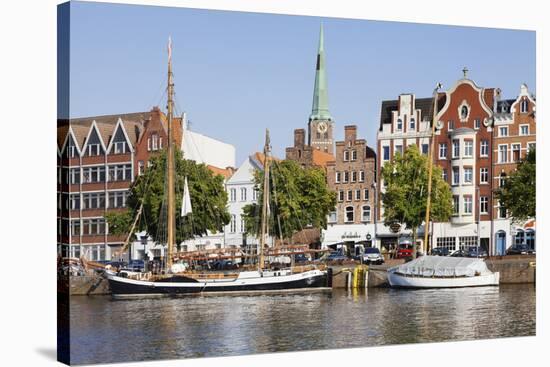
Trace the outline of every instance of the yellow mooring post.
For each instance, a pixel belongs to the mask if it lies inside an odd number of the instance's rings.
[[[368,272],[368,266],[358,266],[353,269],[352,289],[353,288],[365,288],[367,284],[366,285],[366,280]]]

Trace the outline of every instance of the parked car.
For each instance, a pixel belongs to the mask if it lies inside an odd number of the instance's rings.
[[[294,259],[295,263],[301,263],[305,262],[310,261],[308,257],[304,254],[296,254],[295,256],[294,254]]]
[[[384,263],[384,259],[378,248],[371,247],[366,247],[362,256],[362,262],[368,264],[382,264]]]
[[[468,256],[468,252],[467,251],[463,249],[460,249],[455,251],[449,256],[454,257],[466,257]]]
[[[342,252],[338,251],[334,251],[329,254],[326,259],[328,261],[340,261],[347,260],[347,256],[345,256]]]
[[[467,256],[470,257],[487,257],[488,255],[486,250],[480,247],[474,246],[468,248]]]
[[[143,272],[145,268],[145,264],[143,260],[131,260],[128,265],[127,268],[130,270],[137,272]]]
[[[412,257],[413,253],[413,248],[412,244],[408,241],[404,241],[399,244],[396,253],[396,258],[399,259],[408,258]]]
[[[449,256],[450,252],[448,248],[444,247],[437,247],[432,249],[431,254],[433,256]]]
[[[535,250],[529,248],[526,244],[520,244],[516,245],[516,244],[507,249],[505,254],[510,255],[514,255],[531,254],[535,254]]]

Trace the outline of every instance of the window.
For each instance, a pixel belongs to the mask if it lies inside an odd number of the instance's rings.
[[[84,193],[82,196],[82,209],[100,209],[105,207],[105,193]]]
[[[453,130],[454,128],[454,122],[453,120],[449,120],[448,123],[448,130]]]
[[[485,168],[480,168],[480,183],[488,183],[488,168],[484,167]]]
[[[80,182],[80,168],[73,168],[68,171],[69,177],[69,182],[72,184],[79,184]]]
[[[241,233],[245,233],[246,231],[245,222],[244,218],[241,217],[240,224],[240,231]]]
[[[359,200],[357,201],[361,200],[361,191],[362,190],[358,189],[355,192],[355,200]]]
[[[398,153],[403,154],[403,146],[401,145],[396,145],[395,148],[395,152]]]
[[[335,177],[335,181],[336,183],[340,183],[341,177],[341,172],[336,172]]]
[[[316,133],[316,137],[318,140],[321,139],[321,133],[317,131]]]
[[[344,191],[342,190],[340,190],[338,194],[339,194],[338,196],[338,200],[340,201],[344,201]]]
[[[371,218],[371,210],[370,206],[366,205],[362,207],[362,222],[370,222]]]
[[[348,190],[347,193],[347,201],[352,201],[353,197],[353,192],[352,190]]]
[[[479,118],[476,118],[474,121],[474,129],[480,129],[481,121]]]
[[[101,149],[101,147],[99,143],[95,143],[97,144],[90,144],[87,146],[87,150],[88,156],[95,156],[100,155]]]
[[[508,155],[507,149],[507,145],[499,145],[499,160],[498,158],[499,163],[505,163],[508,161],[507,157],[508,159],[507,153]]]
[[[90,183],[105,182],[105,166],[97,166],[93,167],[87,167],[83,168],[82,181],[84,183]]]
[[[72,145],[71,144],[68,148],[67,153],[69,158],[75,158],[77,154],[77,151],[76,146]]]
[[[252,189],[253,196],[253,200],[256,201],[258,197],[258,190],[255,188]]]
[[[520,135],[529,135],[529,125],[520,125]]]
[[[458,215],[459,213],[459,196],[455,195],[453,197],[453,213],[454,215]]]
[[[467,184],[471,184],[473,179],[473,171],[472,167],[464,167],[464,183]]]
[[[512,162],[518,162],[520,159],[521,145],[519,144],[512,144]]]
[[[520,113],[527,113],[528,111],[528,101],[527,99],[523,99],[520,104]]]
[[[436,247],[439,248],[445,248],[449,249],[450,252],[455,250],[456,248],[456,238],[454,237],[440,237],[436,239]]]
[[[369,200],[369,189],[364,189],[364,200]]]
[[[530,151],[535,149],[536,145],[536,143],[532,142],[531,142],[527,144],[527,151],[530,152]]]
[[[440,143],[439,146],[439,159],[446,159],[447,157],[447,145],[444,143]]]
[[[489,141],[487,140],[482,140],[480,143],[480,156],[484,157],[488,157],[489,151]]]
[[[499,135],[500,137],[504,137],[508,136],[508,127],[504,126],[505,127],[500,127],[499,130]]]
[[[114,154],[122,154],[126,153],[126,142],[122,141],[123,142],[115,142],[114,145]]]
[[[364,182],[365,178],[365,173],[362,169],[360,172],[359,170],[359,180],[360,182]]]
[[[427,155],[429,151],[429,145],[427,144],[422,144],[421,148],[422,154],[423,154]]]
[[[498,216],[501,220],[502,219],[506,218],[506,209],[503,205],[501,201],[499,199],[498,206]]]
[[[442,169],[442,177],[443,181],[447,182],[448,177],[447,172],[447,170],[446,169]]]
[[[105,221],[102,217],[97,219],[84,219],[82,222],[83,231],[82,234],[85,235],[101,235],[106,233],[106,228]]]
[[[344,173],[344,178],[343,182],[345,183],[349,182],[349,173],[350,172],[346,171]]]
[[[144,172],[144,161],[140,160],[139,162],[138,160],[138,175],[142,175]]]
[[[464,156],[467,157],[473,157],[473,140],[464,140]]]
[[[460,154],[460,142],[458,139],[454,139],[452,142],[453,150],[452,154],[452,158],[459,158]]]
[[[514,237],[514,241],[515,245],[521,245],[525,243],[525,233],[523,230],[519,229],[518,229],[516,234]]]
[[[336,223],[337,221],[337,211],[332,211],[329,213],[328,222],[331,223]]]
[[[351,153],[351,159],[352,161],[356,161],[357,159],[357,152],[356,150],[352,150]]]
[[[241,197],[241,201],[246,201],[247,199],[247,190],[246,188],[242,188],[240,189]]]
[[[478,240],[477,236],[460,236],[459,239],[459,248],[465,250],[466,250],[470,247],[472,247],[477,246]]]
[[[232,214],[231,216],[230,227],[230,233],[235,233],[236,231],[236,215]]]
[[[345,222],[353,222],[354,220],[354,208],[351,206],[347,206],[345,210]]]
[[[533,250],[535,249],[535,232],[531,229],[527,229],[525,232],[525,242],[528,247],[529,248]]]
[[[109,166],[109,181],[126,181],[131,180],[132,175],[131,172],[131,167],[130,163],[125,165],[113,165]]]
[[[461,109],[461,120],[466,120],[468,116],[469,110],[468,112],[468,107],[466,106],[462,106]]]
[[[147,142],[147,151],[151,151],[151,137],[148,137]]]
[[[390,147],[388,146],[383,146],[383,159],[384,161],[388,161],[390,158]]]
[[[487,214],[488,212],[488,197],[484,196],[481,196],[480,199],[480,213]]]
[[[127,206],[126,202],[129,195],[130,194],[126,191],[120,191],[116,192],[109,192],[109,203],[108,201],[109,208],[123,208]]]
[[[499,177],[499,187],[503,187],[505,183],[506,179],[506,173],[503,172]]]
[[[472,196],[468,195],[465,195],[464,198],[464,214],[472,214]]]
[[[158,150],[158,135],[156,134],[152,134],[151,137],[152,146],[151,144],[151,150],[156,151]]]
[[[230,188],[230,201],[234,202],[235,200],[236,202],[236,189],[232,188],[231,190]]]
[[[80,194],[71,194],[69,197],[69,209],[74,210],[76,210],[80,209]]]
[[[409,128],[410,130],[414,130],[415,128],[415,119],[413,118],[410,119]]]
[[[457,166],[453,167],[452,168],[452,184],[454,185],[458,185],[460,184],[460,180],[459,167],[455,167]]]
[[[73,236],[80,236],[81,234],[81,225],[80,220],[72,220],[71,223],[71,230],[70,234]]]
[[[159,137],[159,149],[162,149],[163,147],[163,141],[162,137]]]
[[[357,180],[357,173],[356,171],[352,171],[351,174],[351,182],[356,182]]]
[[[349,161],[350,159],[350,151],[346,150],[345,152],[344,150],[344,161]]]
[[[403,122],[401,118],[400,117],[397,121],[397,125],[396,129],[399,131],[401,131],[403,127]]]

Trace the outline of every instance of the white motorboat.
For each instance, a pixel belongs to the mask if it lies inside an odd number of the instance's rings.
[[[463,287],[486,286],[499,286],[499,273],[490,271],[483,259],[475,258],[450,257],[436,256],[422,256],[410,262],[388,269],[388,280],[391,287],[416,288],[448,288]]]

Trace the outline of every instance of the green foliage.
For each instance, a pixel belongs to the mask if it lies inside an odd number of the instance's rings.
[[[222,231],[224,225],[229,224],[230,216],[227,210],[227,195],[224,188],[223,176],[213,174],[204,164],[199,164],[189,160],[184,160],[180,151],[175,151],[175,158],[176,240],[178,244],[185,240],[204,235],[209,231],[214,232]],[[136,214],[140,204],[143,200],[143,212],[137,230],[146,230],[156,241],[163,241],[166,237],[166,209],[167,205],[165,193],[166,179],[166,152],[164,151],[150,159],[151,166],[146,169],[144,174],[139,176],[131,188],[128,200],[128,210],[120,213],[108,214],[107,219],[111,233],[116,234],[126,234],[129,230],[132,221]],[[185,217],[180,217],[185,177],[187,177],[193,212]]]
[[[428,181],[428,157],[420,153],[417,147],[413,145],[408,147],[403,155],[397,153],[393,161],[387,163],[383,166],[381,174],[386,190],[380,194],[384,207],[384,220],[386,225],[396,222],[404,224],[406,228],[412,230],[414,242],[416,242],[416,230],[424,222],[426,213]],[[442,178],[442,169],[434,164],[432,178],[432,189],[430,219],[437,221],[447,221],[452,213],[452,194],[449,186]]]
[[[294,233],[303,229],[308,225],[320,228],[326,228],[327,222],[327,216],[334,208],[336,204],[336,194],[327,188],[325,172],[319,168],[302,168],[295,161],[285,160],[280,162],[274,161],[271,166],[270,183],[270,204],[269,229],[270,235],[280,238],[290,238]],[[255,185],[258,192],[258,204],[249,204],[242,209],[247,233],[258,235],[261,228],[260,224],[262,219],[261,203],[263,202],[263,189],[264,171],[255,171]]]
[[[512,218],[516,221],[524,221],[530,218],[535,218],[536,214],[536,150],[532,149],[522,161],[518,163],[517,170],[511,174],[505,181],[503,187],[497,190],[496,196],[509,211]]]

